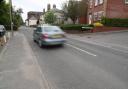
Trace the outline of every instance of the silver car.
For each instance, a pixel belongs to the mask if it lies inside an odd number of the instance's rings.
[[[43,44],[44,45],[63,45],[66,41],[65,33],[57,26],[43,25],[45,26],[39,26],[35,29],[37,30],[34,30],[33,35],[33,40],[38,43],[41,48]]]

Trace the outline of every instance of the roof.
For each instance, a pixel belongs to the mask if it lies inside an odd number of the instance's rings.
[[[63,11],[56,8],[54,8],[50,10],[53,11],[55,14],[55,12],[62,13],[63,13]]]
[[[32,20],[36,20],[38,19],[34,16],[33,16],[28,19]]]
[[[34,19],[40,19],[40,16],[44,14],[43,12],[31,11],[29,12],[28,13],[28,17],[26,18],[31,19],[31,18]],[[36,18],[33,18],[34,17]]]
[[[4,26],[5,25],[0,25],[0,29],[1,27],[3,30]]]

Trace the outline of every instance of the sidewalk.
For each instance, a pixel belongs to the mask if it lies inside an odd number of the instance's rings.
[[[0,89],[48,89],[46,85],[45,79],[43,75],[42,71],[41,71],[35,56],[34,55],[31,48],[30,47],[24,35],[20,33],[16,32],[14,36],[8,43],[5,47],[3,51],[1,52],[0,57]]]

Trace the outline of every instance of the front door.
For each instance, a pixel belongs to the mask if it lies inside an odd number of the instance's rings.
[[[92,24],[92,14],[89,14],[89,24]]]

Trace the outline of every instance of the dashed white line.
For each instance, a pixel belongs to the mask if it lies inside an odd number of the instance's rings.
[[[70,44],[65,44],[73,48],[85,53],[90,55],[93,56],[98,56],[90,52],[84,50],[75,46]]]

